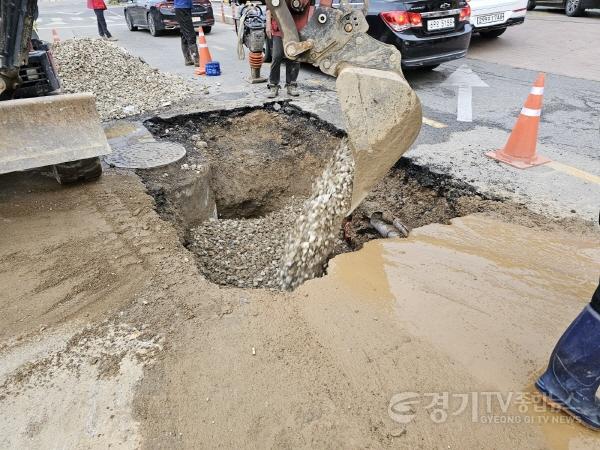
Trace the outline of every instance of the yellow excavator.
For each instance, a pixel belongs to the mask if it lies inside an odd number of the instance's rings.
[[[61,95],[60,83],[48,44],[38,39],[34,32],[34,23],[38,15],[37,0],[0,0],[0,174],[47,166],[51,167],[58,182],[63,183],[96,179],[102,172],[99,156],[110,153],[110,148],[105,137],[95,105],[95,97],[90,94],[79,94]]]

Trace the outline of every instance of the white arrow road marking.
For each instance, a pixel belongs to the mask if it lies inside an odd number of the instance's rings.
[[[457,110],[457,121],[468,122],[472,122],[472,87],[489,87],[485,82],[466,65],[461,65],[458,69],[443,82],[442,86],[458,87]]]
[[[458,86],[457,111],[457,121],[468,122],[472,122],[472,86]]]

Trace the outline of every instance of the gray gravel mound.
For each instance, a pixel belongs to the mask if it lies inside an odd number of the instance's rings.
[[[193,85],[180,77],[160,72],[112,42],[100,39],[79,38],[67,40],[54,44],[53,51],[65,92],[69,93],[90,92],[96,95],[97,109],[102,120],[118,119],[157,109],[182,100],[190,96],[193,91]]]
[[[350,209],[354,171],[354,161],[347,142],[343,141],[338,148],[322,174],[313,185],[311,196],[304,203],[302,212],[298,217],[287,238],[282,259],[282,264],[278,276],[279,280],[278,286],[286,290],[292,290],[299,286],[305,281],[322,275],[325,269],[325,264],[333,252],[343,220]]]
[[[295,199],[290,205],[260,218],[244,219],[213,219],[205,222],[192,230],[192,241],[190,249],[197,255],[201,272],[210,280],[218,284],[242,287],[279,288],[279,271],[286,240],[302,209],[302,201]]]

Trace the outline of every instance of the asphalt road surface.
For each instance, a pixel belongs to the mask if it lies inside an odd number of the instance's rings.
[[[586,17],[570,18],[558,11],[540,8],[528,14],[525,24],[511,28],[497,40],[487,40],[474,35],[467,58],[442,65],[431,72],[406,72],[406,77],[419,95],[424,107],[425,124],[417,143],[407,156],[440,172],[447,173],[474,186],[483,193],[524,202],[535,210],[559,216],[577,215],[588,220],[597,220],[600,200],[600,49],[591,43],[600,42],[600,13],[592,10]],[[192,79],[202,88],[208,87],[212,97],[233,100],[250,96],[265,98],[265,85],[251,85],[246,82],[249,70],[247,61],[237,59],[236,36],[231,24],[218,23],[206,38],[213,58],[221,63],[222,77],[193,79],[193,68],[183,66],[177,31],[157,38],[144,31],[130,32],[126,27],[121,7],[111,7],[106,14],[109,29],[119,40],[119,44],[154,67]],[[522,171],[498,164],[482,156],[485,152],[503,147],[539,70],[546,73],[543,113],[538,137],[538,153],[554,160],[552,164]],[[97,35],[95,18],[82,2],[70,0],[40,3],[39,33],[43,38],[50,39],[52,29],[56,29],[61,39]],[[335,122],[339,114],[334,92],[334,80],[309,67],[303,67],[299,84],[306,95],[297,102],[303,107],[326,116]],[[457,122],[457,88],[445,82],[459,68],[469,71],[489,86],[472,88],[472,122]],[[215,17],[220,20],[220,3],[214,3]],[[264,65],[262,75],[268,74],[268,65]]]

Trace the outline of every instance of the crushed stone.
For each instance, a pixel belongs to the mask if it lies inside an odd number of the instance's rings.
[[[163,73],[151,67],[141,59],[130,54],[115,43],[103,39],[78,38],[67,40],[54,44],[53,55],[58,66],[59,75],[66,93],[90,92],[96,95],[96,106],[102,120],[118,119],[165,107],[189,97],[194,92],[194,86],[179,76]]]
[[[325,269],[325,265],[335,246],[342,222],[350,207],[354,169],[354,161],[346,141],[343,140],[320,177],[314,183],[311,195],[304,204],[302,213],[298,218],[287,239],[279,273],[279,281],[280,287],[286,290],[293,290],[305,281],[321,275]]]
[[[246,288],[279,288],[278,275],[287,236],[302,210],[302,202],[298,199],[293,199],[288,206],[258,218],[224,219],[211,219],[192,229],[190,249],[196,254],[201,272],[211,281],[223,285],[231,285]]]

